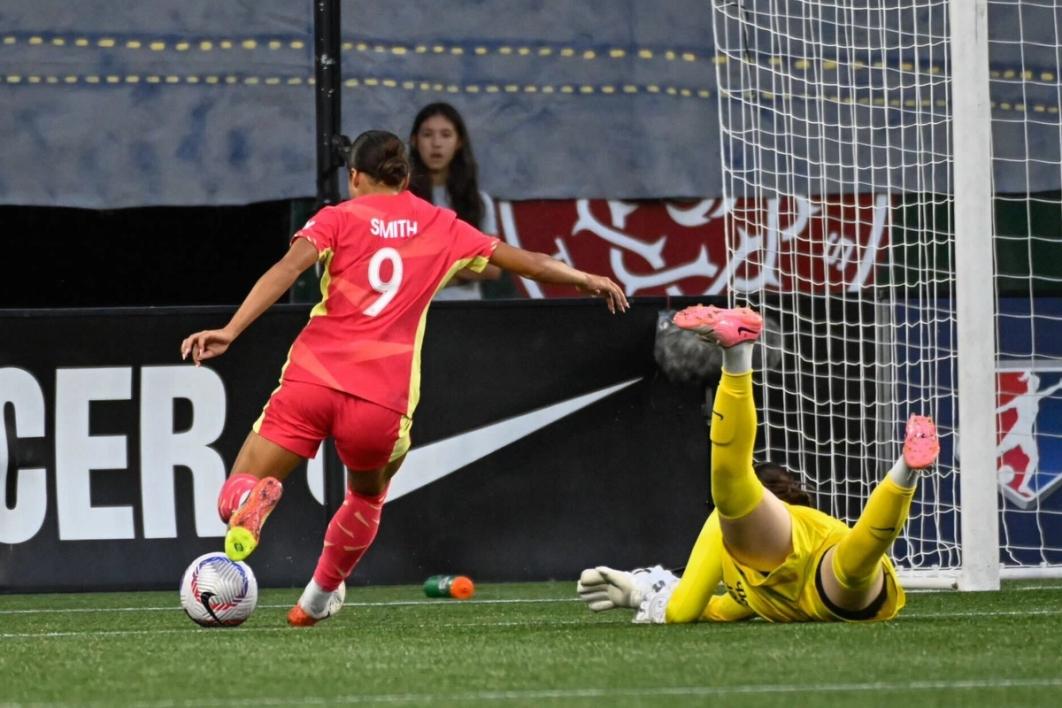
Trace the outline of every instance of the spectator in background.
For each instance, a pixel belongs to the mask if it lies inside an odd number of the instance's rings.
[[[498,232],[493,199],[478,188],[478,169],[467,128],[459,112],[448,103],[438,102],[424,106],[415,117],[410,136],[410,152],[412,171],[409,189],[417,196],[438,206],[453,209],[459,218],[486,234],[496,236]],[[482,299],[486,288],[490,297],[500,297],[515,294],[512,285],[497,266],[489,265],[481,274],[465,269],[460,272],[436,296],[435,300],[455,300]]]

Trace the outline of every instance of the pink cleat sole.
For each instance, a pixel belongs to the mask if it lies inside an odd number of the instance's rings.
[[[721,348],[729,348],[741,343],[757,340],[762,330],[763,321],[761,316],[749,308],[739,308],[725,309],[712,306],[695,305],[686,308],[676,314],[673,319],[674,324],[680,328],[694,332],[704,339],[717,343]]]
[[[940,447],[935,424],[931,418],[918,415],[912,415],[907,423],[905,439],[903,450],[904,461],[910,469],[924,469],[930,466],[935,462],[940,451]]]

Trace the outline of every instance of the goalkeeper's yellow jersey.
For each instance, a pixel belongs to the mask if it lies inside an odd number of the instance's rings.
[[[787,504],[793,520],[793,550],[785,562],[767,574],[735,561],[722,545],[722,578],[731,602],[716,598],[710,603],[702,619],[713,621],[735,621],[755,614],[770,622],[836,621],[844,619],[833,614],[823,603],[816,588],[816,571],[825,552],[837,544],[850,530],[843,522],[813,508]],[[905,595],[891,560],[886,555],[882,561],[887,593],[884,604],[872,620],[886,620],[895,617],[905,604]],[[742,613],[738,607],[748,608],[749,612]]]

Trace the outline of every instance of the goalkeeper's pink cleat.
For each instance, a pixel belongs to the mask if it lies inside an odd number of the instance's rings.
[[[762,331],[763,323],[762,317],[751,309],[745,307],[741,308],[724,309],[713,306],[694,305],[686,308],[676,314],[673,319],[674,324],[679,327],[696,333],[702,338],[716,343],[723,348],[729,348],[744,342],[754,341]]]
[[[282,483],[277,478],[265,477],[256,484],[245,501],[231,516],[225,540],[225,551],[227,556],[234,561],[242,561],[252,553],[259,543],[262,526],[279,501],[283,491]]]
[[[927,468],[935,462],[940,450],[939,440],[933,420],[929,417],[912,414],[907,423],[903,453],[904,461],[910,469],[918,470]]]

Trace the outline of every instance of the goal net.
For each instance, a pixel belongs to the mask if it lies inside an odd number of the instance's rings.
[[[920,484],[908,525],[892,552],[908,583],[989,590],[1007,575],[1062,574],[1062,305],[1060,168],[1059,83],[1062,9],[1036,0],[713,0],[724,197],[728,205],[729,297],[761,309],[780,326],[780,366],[761,374],[762,431],[759,454],[799,470],[821,509],[853,523],[870,492],[900,454],[904,423],[911,412],[934,416],[942,437],[941,463]]]

